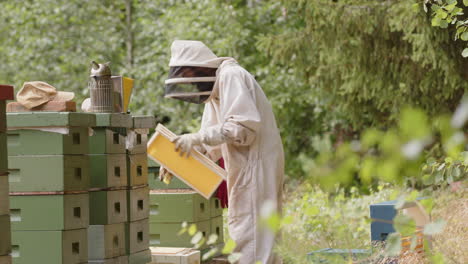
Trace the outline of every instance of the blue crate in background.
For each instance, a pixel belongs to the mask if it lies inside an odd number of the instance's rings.
[[[388,221],[392,221],[395,216],[396,216],[397,212],[395,208],[396,201],[388,201],[370,205],[370,218],[373,219],[371,223],[371,241],[384,241],[390,233],[396,232],[392,224],[383,222],[375,221],[375,219],[383,220]]]
[[[361,249],[340,249],[326,248],[322,249],[308,253],[308,260],[312,263],[325,263],[323,264],[332,263],[342,263],[346,263],[343,261],[348,261],[351,257],[354,261],[361,260],[370,256],[372,252],[371,250]]]

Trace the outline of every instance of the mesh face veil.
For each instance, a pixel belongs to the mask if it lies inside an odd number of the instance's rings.
[[[200,104],[206,101],[210,96],[216,80],[216,68],[186,66],[177,66],[175,67],[170,67],[169,76],[165,83],[165,97],[179,99],[188,102]]]

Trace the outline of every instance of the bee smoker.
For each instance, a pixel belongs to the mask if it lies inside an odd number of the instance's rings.
[[[103,64],[99,64],[94,61],[92,61],[91,73],[89,82],[88,87],[90,90],[91,107],[90,111],[93,112],[110,113],[114,112],[114,95],[113,82],[111,78],[111,70],[109,66],[110,62]]]

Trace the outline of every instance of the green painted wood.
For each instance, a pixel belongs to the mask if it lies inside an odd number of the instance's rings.
[[[106,127],[131,128],[133,125],[133,121],[131,115],[122,113],[97,113],[95,114],[96,118],[96,127]]]
[[[118,223],[118,224],[104,225],[90,225],[88,229],[88,248],[89,260],[99,260],[118,257],[126,254],[125,223]]]
[[[146,249],[146,250],[135,253],[128,256],[128,264],[146,264],[151,262],[151,251],[148,249]]]
[[[3,173],[7,172],[8,166],[8,158],[7,141],[7,137],[6,133],[0,131],[0,175],[5,174]]]
[[[83,113],[67,112],[23,112],[21,113],[7,113],[7,121],[8,127],[46,127],[67,126],[90,127],[94,127],[96,124],[96,118],[94,114]]]
[[[9,166],[9,173],[10,192],[30,192],[53,191],[79,191],[88,190],[89,186],[89,159],[87,155],[38,155],[36,156],[11,156],[8,158]]]
[[[50,231],[54,230],[58,231],[63,230],[87,228],[89,224],[89,195],[85,193],[83,194],[55,195],[42,195],[20,196],[10,196],[10,208],[12,230],[17,231]]]
[[[179,236],[178,234],[182,227],[181,228],[182,223],[181,222],[177,223],[150,223],[150,238],[149,242],[151,247],[185,247],[190,248],[194,246],[190,243],[192,238],[186,233]],[[211,231],[211,220],[207,220],[199,222],[195,222],[198,231],[201,231],[207,239]],[[207,247],[205,244],[201,249]],[[189,223],[188,222],[189,226],[194,223]]]
[[[0,264],[10,264],[12,263],[11,256],[9,255],[3,255],[5,256],[0,256]]]
[[[127,171],[128,179],[128,185],[131,186],[147,185],[148,183],[148,172],[147,155],[146,153],[144,154],[127,155],[127,165],[128,173]]]
[[[223,216],[217,216],[219,217],[211,218],[211,229],[210,234],[216,234],[218,237],[217,243],[223,243],[224,241]]]
[[[10,233],[11,231],[10,220],[10,216],[8,215],[0,215],[0,255],[6,255],[10,253],[11,251],[11,237]]]
[[[133,124],[132,128],[145,128],[152,129],[156,127],[156,121],[154,116],[133,116]]]
[[[6,175],[4,176],[0,176],[0,215],[6,215],[10,213],[9,200],[9,191],[8,176]]]
[[[114,191],[93,191],[89,193],[90,209],[90,225],[102,225],[118,223],[127,222],[127,201],[126,190],[116,190]]]
[[[210,200],[210,217],[212,218],[220,216],[222,216],[223,212],[223,207],[222,209],[221,203],[219,199],[215,197],[212,197]]]
[[[148,170],[148,183],[150,187],[150,189],[154,190],[169,189],[193,189],[178,178],[174,177],[172,178],[170,183],[168,184],[165,183],[159,180],[159,167],[149,167]]]
[[[142,188],[127,190],[128,212],[128,221],[132,222],[135,221],[145,219],[149,217],[149,187],[144,187]]]
[[[8,151],[10,156],[25,155],[52,155],[75,154],[88,154],[89,150],[89,144],[88,140],[89,136],[88,127],[69,127],[69,134],[65,135],[58,133],[48,132],[36,130],[10,130],[8,133]]]
[[[0,100],[0,132],[5,132],[6,130],[6,104],[5,100]]]
[[[188,222],[196,222],[210,219],[210,202],[196,192],[189,190],[183,193],[179,192],[167,193],[169,192],[158,193],[155,191],[150,192],[150,223],[156,223],[181,222],[187,221]]]
[[[128,178],[127,177],[127,171],[126,154],[95,154],[89,155],[90,165],[90,188],[107,188],[122,187],[127,185]]]
[[[126,223],[126,236],[127,240],[126,245],[126,251],[127,255],[133,254],[147,249],[149,248],[149,226],[148,219],[145,219]]]
[[[78,230],[55,231],[12,231],[12,255],[14,264],[33,264],[37,263],[58,264],[72,264],[87,263],[88,259],[87,229],[76,229]]]
[[[105,128],[94,128],[93,131],[94,131],[93,135],[89,139],[89,154],[126,154],[125,141],[125,136],[124,136],[113,130]]]

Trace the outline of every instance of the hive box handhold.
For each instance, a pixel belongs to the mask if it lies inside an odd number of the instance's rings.
[[[87,263],[88,259],[87,229],[75,229],[77,230],[57,231],[12,231],[12,252],[13,262],[19,264],[43,263],[52,264],[76,264]]]
[[[128,181],[128,185],[130,186],[134,186],[147,185],[148,183],[148,174],[147,155],[145,154],[136,154],[134,155],[127,155]]]
[[[162,223],[179,222],[181,223],[185,221],[190,222],[197,222],[210,219],[210,202],[193,190],[185,189],[180,190],[152,190],[150,193],[150,223]]]
[[[119,224],[101,225],[90,225],[88,229],[88,251],[90,260],[99,260],[118,257],[124,255],[126,248],[125,227],[125,223],[117,223]]]
[[[8,130],[8,153],[10,156],[25,155],[56,155],[73,154],[77,155],[82,154],[88,154],[89,150],[88,142],[89,132],[87,127],[68,127],[68,134],[63,134],[59,133],[36,130],[21,129],[17,130]]]
[[[26,192],[71,191],[79,191],[88,190],[89,186],[89,160],[87,155],[38,155],[36,156],[11,156],[8,158],[9,166],[9,174],[10,192]]]
[[[95,154],[89,155],[90,163],[90,188],[108,188],[123,187],[127,185],[128,178],[127,177],[127,173],[126,154]]]
[[[121,223],[127,221],[127,203],[126,190],[115,190],[111,191],[92,191],[89,193],[90,197],[90,225],[104,225],[108,224]]]
[[[128,221],[131,222],[148,218],[149,212],[149,187],[145,187],[141,188],[127,190],[128,212]]]
[[[11,220],[12,230],[25,231],[30,230],[39,231],[66,230],[87,228],[89,224],[89,196],[87,192],[80,194],[54,195],[18,195],[10,196]]]
[[[127,250],[127,254],[132,254],[143,251],[149,248],[149,226],[148,219],[144,219],[138,221],[130,222],[126,223],[126,234],[127,242],[126,246]]]
[[[149,240],[150,246],[161,247],[193,247],[193,244],[191,244],[191,237],[186,233],[178,236],[178,234],[182,228],[182,222],[177,223],[150,223],[150,236]],[[211,220],[204,221],[193,223],[188,223],[189,227],[192,224],[196,224],[198,231],[202,232],[202,234],[207,240],[211,232]],[[205,244],[201,249],[208,247]]]

